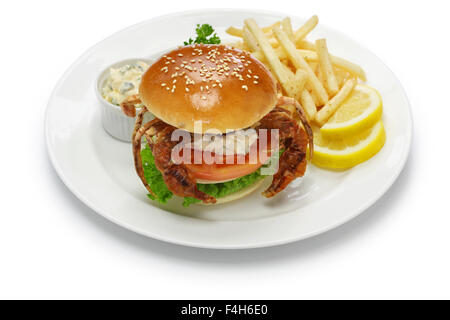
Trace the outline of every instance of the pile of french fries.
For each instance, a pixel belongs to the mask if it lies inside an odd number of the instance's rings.
[[[361,67],[347,60],[334,56],[329,53],[326,39],[317,39],[314,43],[307,40],[307,36],[318,25],[318,16],[313,16],[302,26],[298,30],[294,31],[289,17],[277,22],[270,26],[261,28],[254,19],[247,19],[243,28],[229,27],[226,32],[233,36],[239,37],[243,40],[230,45],[251,52],[254,57],[261,61],[268,67],[278,80],[286,95],[296,99],[301,105],[310,121],[322,126],[331,117],[350,94],[359,80],[366,81],[365,72]]]

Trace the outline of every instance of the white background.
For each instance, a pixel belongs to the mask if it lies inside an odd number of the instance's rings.
[[[450,217],[449,200],[450,56],[449,35],[450,23],[446,1],[255,1],[259,9],[283,11],[307,18],[318,13],[321,22],[345,33],[370,49],[390,66],[403,84],[410,99],[415,123],[413,144],[409,161],[399,179],[382,199],[358,218],[335,230],[309,240],[274,248],[240,251],[217,251],[180,247],[145,238],[114,225],[96,214],[76,199],[57,177],[46,154],[43,124],[47,100],[58,79],[74,60],[91,46],[120,29],[156,16],[177,11],[217,6],[240,7],[244,1],[156,1],[78,1],[10,1],[3,4],[0,13],[0,57],[1,119],[0,132],[2,152],[0,171],[0,298],[450,298]],[[247,0],[246,9],[253,4]]]

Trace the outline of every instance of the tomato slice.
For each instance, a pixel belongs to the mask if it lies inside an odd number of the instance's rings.
[[[231,180],[253,173],[269,160],[272,151],[269,144],[265,145],[264,150],[259,150],[260,146],[259,143],[255,143],[250,147],[250,151],[245,157],[241,154],[239,163],[237,163],[238,157],[237,155],[227,156],[223,156],[222,163],[218,163],[208,164],[203,162],[202,164],[195,164],[185,163],[186,167],[192,172],[195,178],[210,181],[222,181]],[[250,153],[252,152],[257,152],[257,159],[253,159],[250,162]],[[207,155],[210,156],[214,156],[214,152]],[[206,156],[204,152],[202,156]]]
[[[196,164],[187,164],[188,169],[192,172],[195,178],[204,180],[213,181],[223,181],[232,180],[252,173],[263,165],[259,163],[257,164],[245,164],[223,165],[208,165],[204,164],[200,165]]]

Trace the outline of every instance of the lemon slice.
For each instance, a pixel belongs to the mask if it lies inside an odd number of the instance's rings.
[[[379,151],[384,145],[386,137],[384,127],[382,121],[379,121],[372,127],[357,135],[346,138],[338,138],[328,139],[321,134],[321,130],[317,127],[313,128],[314,132],[314,153],[312,163],[318,166],[333,169],[347,169],[355,166],[369,159],[379,152]]]
[[[370,128],[381,119],[382,111],[382,100],[380,94],[374,89],[365,85],[357,85],[349,96],[330,119],[321,128],[321,134],[325,137],[346,137],[358,134]]]

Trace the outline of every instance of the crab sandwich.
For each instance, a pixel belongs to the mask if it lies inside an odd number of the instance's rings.
[[[238,199],[256,190],[267,175],[263,171],[276,157],[277,167],[271,174],[272,182],[262,194],[266,197],[274,197],[295,179],[304,175],[307,162],[307,151],[312,152],[312,130],[297,100],[283,96],[272,73],[261,63],[247,52],[224,45],[211,45],[197,44],[180,47],[162,56],[152,64],[142,77],[138,95],[129,97],[120,105],[125,114],[132,116],[136,115],[136,106],[140,106],[132,139],[133,156],[137,173],[147,190],[150,198],[164,203],[174,195],[184,197],[184,206],[194,203],[213,204],[222,203]],[[152,113],[156,119],[146,123],[142,123],[146,112]],[[186,138],[193,138],[187,143],[180,143]],[[181,154],[178,158],[174,159],[174,154]],[[142,141],[146,144],[142,150]],[[230,147],[230,141],[235,143]]]

